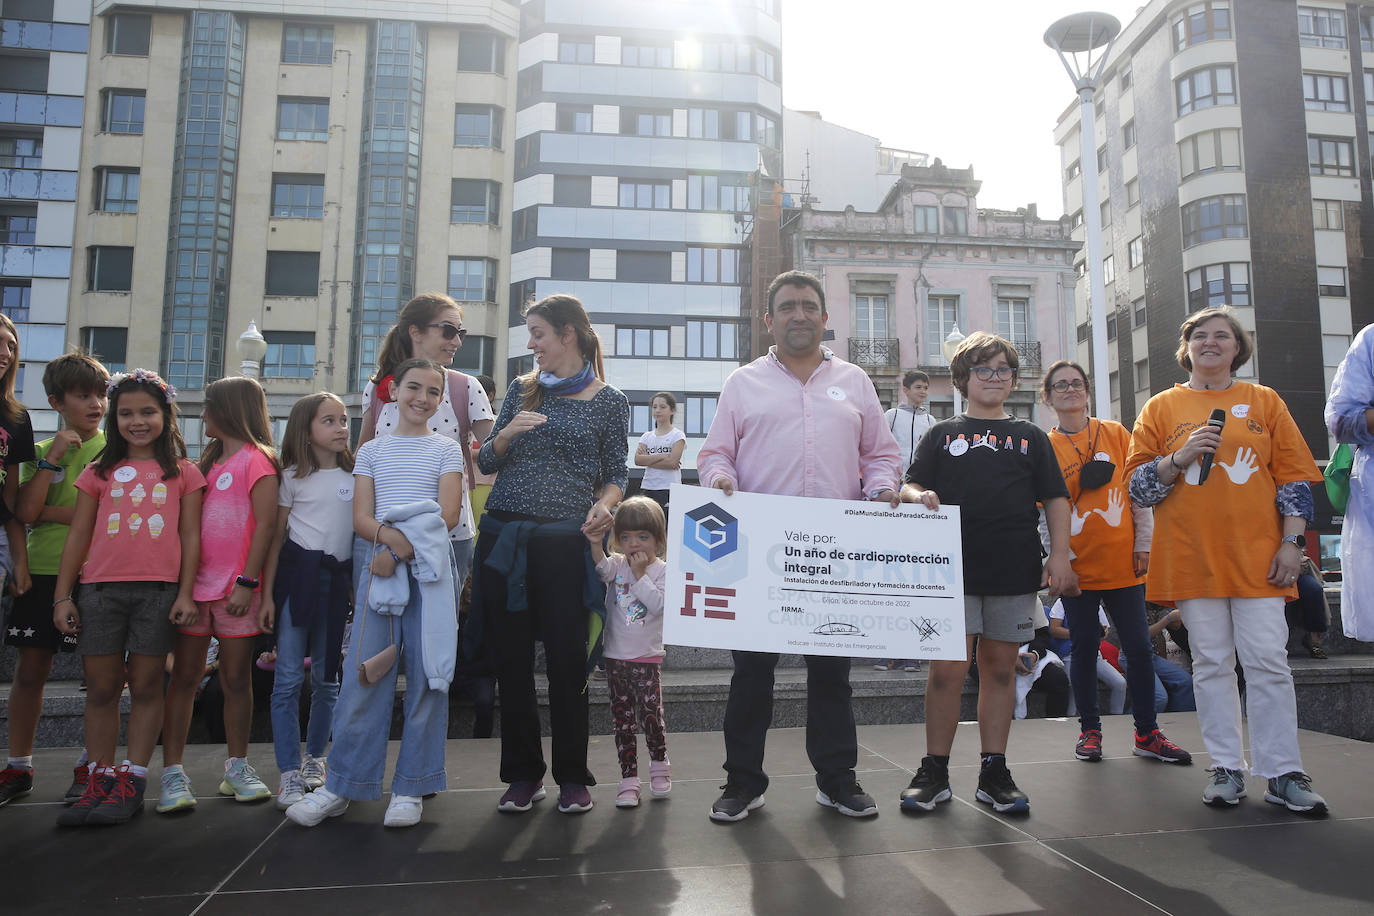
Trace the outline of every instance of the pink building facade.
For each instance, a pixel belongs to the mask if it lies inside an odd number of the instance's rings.
[[[795,267],[818,275],[824,285],[835,352],[866,369],[886,406],[901,404],[900,381],[905,370],[919,369],[931,375],[930,409],[938,418],[951,415],[955,398],[941,345],[955,327],[964,335],[979,330],[1000,334],[1015,343],[1022,362],[1019,386],[1008,404],[1009,412],[1049,427],[1054,417],[1036,397],[1045,366],[1074,355],[1073,258],[1081,243],[1072,240],[1067,220],[1039,220],[1034,207],[1013,211],[978,209],[976,198],[980,186],[971,169],[948,169],[937,159],[932,167],[906,167],[876,212],[800,210],[783,231]]]

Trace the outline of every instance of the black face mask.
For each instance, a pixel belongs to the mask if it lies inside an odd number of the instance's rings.
[[[1084,464],[1080,470],[1079,479],[1081,490],[1095,490],[1107,485],[1113,477],[1116,467],[1114,463],[1110,461],[1095,459]]]

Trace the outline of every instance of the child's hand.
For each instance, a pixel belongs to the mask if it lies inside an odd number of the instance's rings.
[[[270,633],[274,631],[275,615],[275,608],[271,597],[264,593],[261,602],[257,618],[259,627],[263,632]]]
[[[236,584],[231,592],[227,602],[226,610],[232,617],[243,617],[249,612],[253,596],[253,590],[242,585]]]
[[[75,602],[69,599],[56,604],[53,609],[53,624],[63,635],[75,635],[79,633],[80,627],[80,612]]]
[[[636,551],[627,555],[627,560],[629,563],[632,572],[637,579],[643,577],[646,573],[650,560],[647,554]]]
[[[381,549],[374,555],[369,568],[372,575],[383,578],[391,576],[396,571],[396,562],[386,549]]]
[[[191,627],[195,625],[199,614],[199,610],[194,600],[184,597],[178,597],[174,603],[168,617],[174,625],[181,627]]]
[[[9,580],[9,587],[14,595],[21,595],[27,592],[32,586],[32,580],[28,567],[26,563],[18,563]]]
[[[50,446],[44,457],[48,462],[58,464],[69,448],[80,448],[81,440],[79,433],[69,429],[65,429],[56,433]]]

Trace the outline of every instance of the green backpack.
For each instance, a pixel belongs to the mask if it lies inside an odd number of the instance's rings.
[[[1325,487],[1328,498],[1334,509],[1341,514],[1345,514],[1350,492],[1350,478],[1354,454],[1350,444],[1340,443],[1330,459],[1324,471]]]

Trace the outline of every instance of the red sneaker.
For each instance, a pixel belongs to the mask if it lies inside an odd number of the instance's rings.
[[[57,826],[81,826],[86,823],[92,811],[101,804],[115,781],[112,770],[101,773],[97,772],[89,779],[85,792],[76,803],[59,813],[57,820]]]
[[[64,795],[64,804],[72,805],[84,795],[89,782],[90,772],[88,765],[82,764],[73,768],[73,781]]]
[[[29,794],[33,786],[33,769],[18,767],[7,767],[0,771],[0,807],[15,799]]]
[[[1082,732],[1075,748],[1075,755],[1077,759],[1089,762],[1099,762],[1102,758],[1102,735],[1099,729],[1090,729]]]
[[[1166,762],[1184,765],[1190,765],[1192,761],[1191,755],[1185,750],[1179,747],[1165,737],[1157,727],[1144,737],[1137,734],[1135,738],[1134,755],[1150,757]]]

